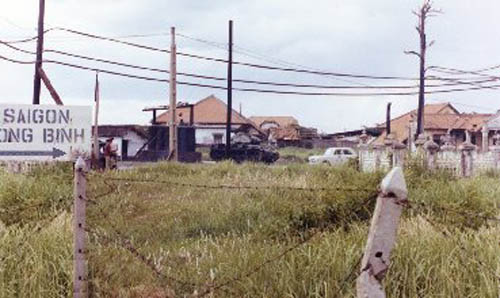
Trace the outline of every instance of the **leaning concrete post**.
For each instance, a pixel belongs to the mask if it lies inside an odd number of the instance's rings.
[[[461,156],[461,172],[463,177],[468,177],[472,176],[473,170],[473,162],[472,153],[475,149],[477,147],[468,141],[466,141],[460,146]]]
[[[87,171],[86,164],[82,157],[79,156],[75,164],[74,175],[74,256],[74,264],[73,297],[78,298],[88,297],[87,284],[87,272],[85,254],[85,245],[86,233],[85,229],[86,203],[86,173]]]
[[[381,298],[386,296],[382,285],[382,281],[390,265],[390,254],[395,244],[398,225],[402,210],[407,201],[407,189],[402,170],[400,167],[394,167],[383,180],[381,184],[381,192],[378,197],[373,217],[363,258],[361,264],[361,272],[357,280],[357,298]]]
[[[431,139],[426,142],[425,142],[423,147],[426,152],[426,165],[428,169],[432,170],[436,168],[436,158],[437,152],[439,149],[439,145],[436,143]]]

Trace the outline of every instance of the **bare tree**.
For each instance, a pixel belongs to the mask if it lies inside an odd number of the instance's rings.
[[[416,29],[419,35],[420,39],[420,52],[412,51],[407,51],[404,53],[415,55],[419,58],[420,62],[420,71],[419,94],[418,110],[417,121],[417,129],[415,137],[417,137],[423,133],[424,117],[425,93],[425,77],[426,69],[425,65],[426,61],[426,54],[427,48],[432,46],[435,41],[431,41],[428,45],[425,30],[426,22],[429,17],[433,17],[443,12],[439,9],[434,9],[432,0],[425,0],[419,10],[413,12],[418,18],[418,23]]]

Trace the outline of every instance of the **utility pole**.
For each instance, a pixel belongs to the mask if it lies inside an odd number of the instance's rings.
[[[419,25],[417,29],[420,39],[420,52],[419,57],[420,59],[419,79],[419,96],[418,107],[417,130],[417,137],[423,133],[424,127],[424,116],[425,94],[425,68],[427,44],[426,40],[425,27],[425,22],[427,14],[425,8],[427,3],[422,6],[419,18]]]
[[[233,22],[231,19],[229,22],[229,38],[228,51],[229,55],[228,59],[227,86],[227,115],[226,136],[226,157],[230,157],[231,141],[231,132],[232,100],[232,59],[233,37]]]
[[[170,91],[170,102],[169,109],[170,117],[169,134],[169,160],[178,161],[177,142],[177,136],[176,113],[176,94],[177,96],[176,87],[176,54],[175,31],[175,27],[171,27],[171,44],[170,67],[170,85],[169,83]]]
[[[391,105],[390,101],[387,105],[386,118],[386,136],[389,136],[391,133],[391,114]]]
[[[95,90],[95,95],[94,93],[95,101],[95,109],[94,130],[93,145],[94,143],[93,151],[94,149],[93,156],[94,166],[97,170],[98,169],[99,161],[99,154],[100,150],[99,146],[98,125],[99,103],[100,105],[100,89],[99,85],[98,72],[96,73]]]
[[[32,104],[36,105],[40,104],[41,78],[39,71],[42,67],[43,52],[44,30],[44,24],[45,4],[45,0],[39,0],[39,7],[38,30],[37,46],[36,55],[35,71],[34,80],[34,84],[33,99]]]
[[[428,16],[429,17],[435,16],[437,13],[441,13],[441,11],[432,8],[432,4],[433,4],[431,0],[425,0],[419,11],[412,12],[418,17],[418,24],[416,28],[419,35],[420,41],[420,49],[418,53],[414,51],[408,51],[405,53],[416,55],[419,59],[420,64],[419,73],[419,95],[417,115],[417,128],[416,132],[415,139],[419,136],[424,133],[424,117],[425,95],[425,88],[426,58],[427,46],[431,47],[434,42],[433,40],[428,46],[426,36],[425,27]]]

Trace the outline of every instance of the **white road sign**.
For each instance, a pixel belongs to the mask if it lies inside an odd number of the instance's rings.
[[[92,112],[90,106],[67,106],[45,105],[30,105],[0,104],[0,160],[18,160],[61,161],[70,160],[76,152],[87,154],[91,152],[91,124]]]

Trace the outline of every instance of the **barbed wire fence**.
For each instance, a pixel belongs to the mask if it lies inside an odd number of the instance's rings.
[[[204,297],[220,291],[237,296],[238,294],[231,286],[247,279],[263,270],[266,266],[279,261],[314,240],[320,238],[328,231],[328,227],[313,228],[295,242],[284,248],[279,252],[254,266],[217,282],[210,280],[201,283],[188,280],[183,280],[172,275],[164,273],[151,257],[141,252],[144,250],[118,229],[112,221],[108,221],[107,230],[96,225],[85,226],[81,227],[87,238],[105,245],[118,247],[129,253],[136,260],[147,268],[160,280],[173,284],[178,284],[186,288],[192,289],[193,297]],[[98,193],[96,188],[92,191],[97,193],[91,197],[77,195],[74,200],[81,200],[91,208],[96,208],[101,220],[107,220],[109,215],[102,205],[106,197],[119,194],[119,184],[135,184],[140,183],[152,185],[161,184],[183,188],[200,189],[225,189],[237,191],[252,190],[275,190],[311,192],[338,191],[360,192],[367,195],[367,199],[359,203],[352,211],[354,217],[359,210],[370,208],[376,199],[373,195],[375,189],[348,187],[298,187],[278,185],[242,185],[191,183],[161,179],[140,179],[107,177],[102,181],[106,189]],[[479,219],[489,224],[500,224],[500,218],[487,215],[483,212],[463,211],[450,207],[440,206],[435,204],[410,200],[405,203],[409,211],[413,212],[421,218],[446,239],[453,241],[460,252],[460,261],[465,265],[473,264],[500,282],[500,275],[495,268],[488,266],[475,251],[468,248],[458,240],[452,238],[452,233],[447,226],[435,220],[429,215],[429,211],[449,213],[470,221]],[[33,233],[37,233],[44,227],[49,224],[63,212],[71,211],[71,206],[75,203],[61,199],[53,202],[61,207],[62,212],[55,212],[33,227]],[[342,293],[359,273],[362,256],[362,251],[355,260],[342,280],[339,293]],[[38,202],[31,205],[0,209],[0,217],[15,213],[42,207],[47,204]],[[349,219],[341,218],[345,225],[350,225]],[[84,179],[92,179],[90,175],[84,174]],[[86,296],[90,293],[81,292]],[[83,259],[84,264],[87,259]],[[92,280],[88,279],[89,284]]]
[[[204,282],[185,280],[171,274],[165,273],[151,255],[143,253],[144,249],[128,236],[123,233],[112,221],[107,221],[106,228],[93,224],[80,227],[88,239],[109,247],[117,247],[127,252],[138,262],[144,265],[158,280],[170,285],[179,285],[189,290],[194,297],[205,297],[221,291],[234,296],[239,296],[232,286],[260,272],[267,266],[283,259],[295,251],[307,245],[314,239],[320,238],[328,232],[329,226],[312,228],[302,235],[298,239],[281,250],[252,267],[220,280],[209,279]],[[368,197],[352,210],[353,217],[357,216],[358,211],[363,209],[372,208],[374,201],[378,200],[373,194],[375,189],[348,187],[298,187],[278,185],[242,185],[191,183],[162,179],[142,179],[107,177],[102,181],[107,189],[89,198],[85,195],[76,195],[75,200],[81,200],[92,208],[96,208],[100,219],[104,220],[108,219],[110,210],[101,207],[106,197],[120,194],[120,185],[141,184],[153,185],[160,184],[181,188],[202,189],[216,189],[240,191],[249,190],[276,190],[313,192],[336,191],[361,192]],[[473,217],[482,219],[488,222],[500,223],[500,219],[475,212],[464,212],[441,206],[435,206],[422,202],[412,202],[405,201],[405,206],[420,216],[445,237],[449,238],[451,233],[431,219],[425,212],[429,210],[452,213],[467,218]],[[360,250],[359,255],[351,265],[343,278],[341,279],[339,293],[343,293],[353,280],[361,271],[360,265],[364,255]],[[494,276],[500,283],[500,277],[494,268],[490,268],[478,258],[477,254],[468,250],[461,243],[457,242],[457,246],[465,254],[472,257],[472,262]],[[85,291],[75,292],[75,297],[86,297],[89,293]],[[346,225],[353,224],[346,218],[339,219]],[[381,195],[381,190],[377,190],[377,194]],[[92,279],[88,279],[88,283],[92,283]],[[90,178],[84,175],[85,180]],[[83,296],[77,296],[78,292]],[[82,262],[86,262],[85,257]],[[81,251],[85,254],[85,250]]]
[[[101,227],[91,225],[83,228],[84,232],[105,245],[115,245],[125,250],[139,262],[145,266],[159,279],[178,284],[193,289],[193,295],[196,297],[204,297],[219,291],[235,294],[230,286],[235,283],[240,282],[251,276],[256,274],[270,264],[281,260],[294,251],[306,245],[326,231],[327,227],[314,228],[303,235],[294,243],[288,246],[281,251],[270,257],[253,267],[243,271],[239,272],[233,276],[217,282],[212,281],[208,281],[204,283],[196,283],[186,280],[182,280],[162,272],[151,258],[141,252],[142,249],[135,244],[122,233],[119,230],[112,222],[108,222],[108,231],[104,231]],[[100,207],[101,203],[101,199],[119,192],[119,188],[118,184],[123,184],[127,185],[131,183],[153,184],[162,184],[177,187],[197,189],[228,190],[240,191],[249,190],[269,190],[315,192],[336,191],[360,192],[368,194],[368,198],[360,203],[355,209],[353,215],[357,211],[365,208],[374,198],[373,194],[374,190],[369,188],[339,187],[298,187],[278,185],[261,185],[257,186],[251,185],[210,184],[190,183],[160,179],[139,179],[107,177],[103,180],[107,190],[90,198],[85,197],[84,201],[93,208],[96,207],[100,219],[106,219],[109,215],[105,209]],[[359,259],[350,269],[343,280],[348,282],[352,279],[361,259]],[[348,221],[341,218],[343,224],[348,225]]]

